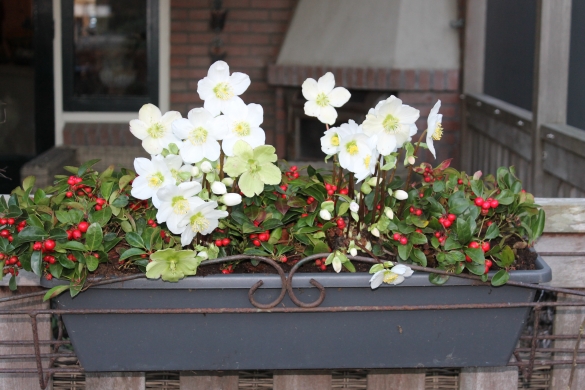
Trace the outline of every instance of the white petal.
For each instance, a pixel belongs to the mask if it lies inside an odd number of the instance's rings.
[[[404,105],[402,105],[399,110],[397,114],[398,114],[401,123],[413,123],[417,121],[420,115],[420,111],[410,106]]]
[[[218,82],[227,81],[229,77],[229,66],[226,62],[222,61],[217,61],[211,65],[208,71],[208,77],[213,81]]]
[[[252,127],[250,136],[249,136],[243,139],[253,148],[260,146],[265,144],[265,140],[266,138],[265,133],[263,129],[256,127],[258,128],[253,128]]]
[[[346,89],[342,87],[336,87],[338,88],[334,88],[328,96],[330,104],[335,107],[340,107],[344,105],[349,100],[351,96],[350,92]]]
[[[143,105],[139,111],[138,115],[140,120],[144,122],[148,126],[151,124],[159,121],[162,115],[159,108],[152,104],[148,103],[148,104]]]
[[[254,127],[258,127],[262,124],[263,120],[263,109],[261,105],[252,103],[248,105],[248,120],[251,126]]]
[[[139,179],[137,178],[134,182],[131,191],[132,196],[138,199],[145,200],[151,198],[153,194],[153,190],[146,184],[146,181],[135,183]]]
[[[335,257],[332,262],[333,269],[338,273],[341,271],[342,267],[342,265],[341,260],[337,257]]]
[[[214,84],[212,80],[206,77],[205,78],[198,81],[198,84],[197,91],[201,100],[206,100],[215,95],[213,91]]]
[[[214,95],[205,99],[204,104],[204,108],[208,110],[213,116],[218,116],[221,112],[222,101],[218,99],[215,95]]]
[[[377,147],[378,152],[383,156],[387,156],[395,150],[397,145],[396,138],[394,135],[385,133],[380,133],[378,138]]]
[[[314,100],[308,100],[304,105],[304,111],[307,116],[317,117],[319,115],[321,108],[322,107],[318,106]]]
[[[316,80],[311,78],[308,78],[303,82],[302,87],[302,93],[306,100],[315,100],[318,94],[319,94],[318,85]]]
[[[138,119],[134,119],[129,122],[130,127],[130,130],[133,135],[139,139],[142,140],[147,137],[148,137],[147,129],[148,127],[145,122],[142,121]]]
[[[154,168],[151,160],[150,160],[146,158],[139,157],[141,158],[135,158],[134,163],[134,167],[137,174],[142,176],[148,174],[153,171]]]
[[[335,85],[335,81],[334,76],[331,72],[327,72],[327,73],[320,78],[319,77],[318,84],[318,88],[319,92],[322,92],[328,95],[333,89]]]
[[[406,272],[409,267],[406,266],[402,264],[398,264],[391,269],[391,272],[396,273],[394,274],[402,275]]]
[[[386,271],[384,270],[383,270],[376,272],[371,278],[369,281],[369,282],[371,285],[371,289],[375,289],[379,287],[383,282],[384,274]]]
[[[232,115],[236,115],[233,113],[238,113],[242,111],[243,107],[247,107],[243,101],[239,96],[235,96],[229,100],[225,101],[220,101],[221,103],[221,111],[225,114]]]
[[[436,153],[433,141],[432,134],[429,138],[428,136],[426,141],[429,151],[431,152],[435,159],[436,159]]]
[[[230,82],[236,95],[240,95],[244,93],[250,85],[251,81],[250,82],[250,77],[246,74],[238,72],[234,72],[229,78],[229,82]]]
[[[181,235],[181,242],[182,246],[186,246],[190,244],[193,240],[195,236],[195,234],[191,228],[188,227],[187,226]]]
[[[396,285],[400,284],[405,280],[404,276],[400,275],[399,274],[395,280],[391,282],[391,284]]]
[[[327,124],[332,125],[334,124],[336,119],[337,119],[337,111],[331,106],[326,106],[321,108],[318,116],[317,117],[321,122]]]
[[[159,224],[165,222],[166,222],[173,212],[172,208],[170,207],[162,207],[158,209],[156,216],[157,221]]]
[[[161,153],[163,148],[161,144],[157,140],[150,137],[148,137],[144,139],[142,143],[142,147],[150,154],[157,154]]]
[[[189,135],[189,134],[193,129],[195,127],[191,121],[185,118],[180,118],[172,123],[172,130],[176,137],[180,139],[187,139]]]
[[[233,147],[238,140],[240,140],[240,138],[230,136],[226,138],[224,138],[224,139],[221,146],[225,154],[225,155],[230,157],[233,156]]]
[[[202,187],[200,183],[196,182],[187,182],[183,183],[180,183],[178,187],[186,198],[189,198],[197,194],[201,191]]]
[[[207,109],[203,108],[195,108],[190,110],[188,114],[188,120],[192,123],[194,127],[205,126],[206,123],[214,117]]]
[[[224,115],[220,115],[212,120],[210,127],[211,132],[213,137],[217,140],[221,140],[229,134],[229,130],[228,121],[227,117]]]
[[[193,145],[191,142],[187,141],[183,142],[180,150],[180,155],[184,162],[189,163],[197,163],[205,158],[205,150],[203,145]]]

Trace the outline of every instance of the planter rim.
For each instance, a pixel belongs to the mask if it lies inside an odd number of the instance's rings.
[[[91,288],[108,289],[229,289],[249,288],[262,279],[263,285],[259,288],[281,288],[282,284],[279,274],[269,274],[259,273],[257,274],[237,274],[227,275],[189,276],[176,283],[166,282],[159,279],[155,280],[142,278],[96,286]],[[293,288],[314,288],[310,283],[311,278],[317,281],[325,288],[361,288],[370,286],[369,281],[372,275],[368,273],[300,273],[296,272],[293,278]],[[535,270],[518,270],[510,272],[510,280],[520,282],[536,284],[546,283],[552,281],[552,270],[540,256],[537,257]],[[398,286],[408,287],[442,287],[429,282],[427,273],[418,271]],[[484,283],[475,280],[460,278],[453,276],[443,285],[484,285]],[[62,284],[68,284],[68,281],[56,280],[48,281],[41,277],[41,286],[49,288]],[[378,288],[392,288],[397,286],[383,284]],[[487,274],[492,277],[496,271],[491,271]]]

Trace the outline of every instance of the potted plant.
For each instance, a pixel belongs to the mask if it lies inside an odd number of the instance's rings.
[[[495,176],[469,175],[451,168],[449,159],[435,166],[415,161],[421,147],[432,151],[442,132],[439,101],[430,113],[426,130],[416,136],[419,112],[393,96],[376,104],[361,125],[352,121],[334,128],[337,108],[349,100],[349,91],[335,86],[332,73],[304,82],[305,112],[327,124],[321,143],[331,169],[318,169],[278,163],[274,147],[265,144],[261,105],[244,103],[240,97],[251,82],[242,72],[230,74],[227,63],[218,60],[197,87],[205,107],[191,110],[186,119],[173,110],[163,115],[155,105],[144,105],[129,127],[153,158],[136,158],[133,171],[110,168],[100,174],[92,169],[95,159],[77,167],[66,167],[72,176],[57,176],[53,186],[33,192],[34,178],[27,178],[8,200],[0,199],[0,260],[15,289],[15,276],[22,267],[41,276],[58,308],[65,310],[64,320],[80,360],[87,371],[427,367],[506,365],[529,309],[519,304],[532,300],[534,290],[506,284],[509,279],[536,284],[550,280],[550,269],[530,248],[543,231],[544,214],[525,191],[512,168],[500,168]],[[81,294],[90,284],[130,274],[147,276],[91,288]],[[408,169],[404,180],[395,175],[399,164]],[[438,270],[429,274],[412,272],[427,267]],[[449,276],[467,275],[466,280]]]

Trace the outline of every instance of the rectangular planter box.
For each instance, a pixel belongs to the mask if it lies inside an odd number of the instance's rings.
[[[508,363],[530,309],[526,307],[514,308],[364,312],[336,312],[212,314],[71,314],[62,316],[80,362],[86,371],[235,370],[268,369],[314,369],[503,366]],[[226,308],[251,308],[247,292],[260,278],[265,284],[253,295],[259,303],[272,302],[280,293],[280,278],[276,275],[255,274],[192,277],[173,283],[141,279],[91,288],[73,299],[66,293],[54,299],[58,309]],[[443,287],[429,284],[427,273],[417,272],[398,287],[385,285],[372,291],[369,286],[367,274],[295,274],[293,285],[297,299],[312,303],[319,295],[319,291],[308,283],[312,277],[325,286],[326,298],[320,307],[349,306],[384,306],[531,302],[536,290],[511,286],[494,287],[478,284],[471,280],[452,277]],[[551,280],[551,269],[539,257],[536,271],[513,271],[511,280],[533,283],[543,283]],[[298,307],[286,296],[277,307]]]

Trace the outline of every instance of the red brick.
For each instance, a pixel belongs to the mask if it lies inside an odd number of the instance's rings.
[[[451,90],[457,90],[459,87],[459,71],[457,70],[449,70],[447,73],[447,82],[446,89]]]
[[[259,34],[241,33],[243,34],[233,34],[229,36],[228,42],[234,44],[257,45],[264,45],[269,43],[270,39],[269,35]]]
[[[389,89],[399,90],[403,88],[403,82],[402,71],[398,69],[392,69],[390,73],[390,78]]]
[[[445,83],[444,82],[445,76],[444,71],[440,70],[436,70],[434,71],[433,80],[433,87],[431,87],[435,90],[444,90]]]
[[[234,9],[236,10],[230,10],[227,23],[231,20],[252,20],[263,21],[268,20],[269,16],[269,11],[265,10],[248,9],[246,10]]]
[[[273,33],[271,34],[270,35],[270,43],[276,45],[280,46],[282,43],[284,39],[285,35],[284,33]]]
[[[250,28],[251,32],[266,33],[283,33],[287,31],[288,25],[283,23],[273,23],[251,23]]]
[[[246,32],[250,31],[250,22],[246,21],[228,21],[230,22],[226,22],[225,29],[224,27],[223,33],[237,32]]]
[[[411,105],[424,104],[428,104],[426,105],[433,104],[436,100],[435,94],[428,92],[418,92],[406,91],[399,93],[399,97],[407,104]]]
[[[190,69],[172,68],[170,72],[171,74],[171,78],[196,78],[200,77],[202,72],[200,70],[194,69]]]
[[[249,48],[249,54],[255,56],[259,55],[274,58],[278,55],[280,48],[275,46],[253,46]]]
[[[250,0],[223,0],[223,7],[229,10],[236,8],[246,8],[250,6]]]
[[[209,44],[216,35],[214,33],[210,32],[198,32],[196,33],[190,33],[188,36],[188,41],[189,43],[198,44]]]
[[[170,88],[171,92],[178,92],[185,91],[188,89],[188,85],[186,81],[182,80],[172,80],[170,84]]]
[[[181,9],[174,9],[176,10],[171,10],[171,21],[175,22],[173,21],[180,20],[189,19],[189,14],[183,10]]]
[[[271,10],[270,13],[270,19],[276,21],[287,21],[291,20],[292,15],[292,11],[290,10]]]
[[[171,56],[171,58],[170,63],[171,67],[182,67],[187,65],[187,57],[183,56]]]
[[[171,45],[171,55],[207,55],[209,48],[204,45],[200,45],[186,44],[184,45]]]
[[[419,72],[418,85],[419,89],[422,90],[429,90],[430,88],[430,72],[426,70],[420,70]]]
[[[196,21],[189,20],[185,21],[173,21],[171,24],[171,33],[178,32],[197,32],[206,31],[210,30],[208,21]]]
[[[251,0],[251,6],[253,7],[265,9],[268,8],[288,8],[292,5],[290,0]]]
[[[194,57],[189,57],[188,62],[188,66],[191,67],[200,67],[202,68],[207,67],[210,65],[210,61],[209,57],[197,56],[192,56]]]
[[[211,11],[208,7],[208,9],[195,9],[189,10],[188,14],[190,20],[203,20],[209,22],[211,18]]]
[[[196,2],[197,1],[191,0],[171,0],[171,9],[180,8],[192,8]]]
[[[438,93],[436,98],[442,100],[442,104],[452,103],[456,104],[460,104],[460,102],[459,93],[455,92],[446,92],[442,93]]]
[[[199,95],[195,93],[184,92],[180,93],[173,93],[171,96],[171,102],[185,103],[189,103],[194,101],[198,96]]]
[[[187,43],[188,38],[188,34],[182,33],[172,33],[171,36],[171,44],[182,43]]]
[[[250,54],[252,50],[256,48],[256,47],[245,46],[239,45],[226,45],[222,48],[228,53],[228,56],[246,56]]]
[[[404,74],[404,88],[407,90],[411,90],[415,89],[416,85],[416,83],[415,70],[408,69],[403,72]]]

